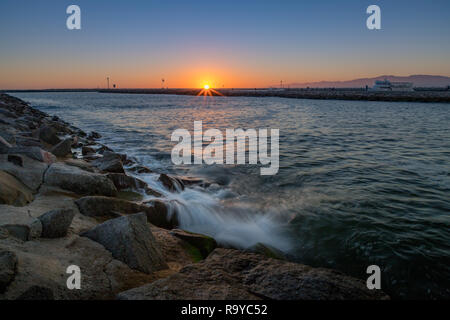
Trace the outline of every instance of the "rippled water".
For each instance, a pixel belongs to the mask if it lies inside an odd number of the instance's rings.
[[[205,98],[186,96],[109,94],[91,93],[21,93],[16,95],[49,114],[57,115],[85,130],[94,130],[104,134],[102,141],[116,150],[136,156],[141,163],[159,171],[207,178],[215,183],[206,190],[188,189],[178,195],[162,190],[172,202],[174,211],[182,215],[183,228],[212,235],[222,242],[244,247],[260,242],[266,243],[288,252],[297,260],[314,266],[331,267],[361,278],[367,278],[366,267],[372,264],[380,265],[382,272],[382,288],[396,298],[450,298],[450,104],[440,104],[304,100],[272,98],[230,97]],[[170,153],[174,143],[169,140],[174,129],[185,128],[192,132],[194,120],[202,120],[204,129],[211,128],[280,128],[280,170],[276,176],[260,176],[258,166],[172,166]],[[158,189],[155,175],[142,177]]]

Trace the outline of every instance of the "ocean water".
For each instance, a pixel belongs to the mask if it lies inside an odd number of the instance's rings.
[[[103,135],[101,141],[119,152],[124,152],[155,171],[203,178],[213,183],[207,188],[192,187],[180,193],[170,193],[157,181],[158,175],[150,174],[139,176],[161,192],[170,203],[174,214],[178,214],[185,229],[210,235],[222,243],[244,248],[260,242],[285,251],[296,261],[316,266],[333,268],[363,279],[367,279],[366,268],[373,264],[380,266],[382,273],[382,288],[394,298],[450,298],[450,104],[310,100],[240,97],[203,97],[160,95],[138,95],[95,93],[13,93],[18,97],[31,103],[34,107],[63,119],[86,131],[95,130]],[[224,132],[228,128],[276,128],[280,130],[280,170],[275,176],[261,176],[258,165],[192,165],[174,166],[169,155],[176,142],[171,142],[171,133],[180,127],[193,132],[193,122],[203,120],[203,129],[216,128]]]

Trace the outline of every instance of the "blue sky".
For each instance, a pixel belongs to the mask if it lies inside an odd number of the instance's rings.
[[[355,1],[233,1],[123,1],[105,0],[41,1],[1,0],[0,5],[0,36],[2,43],[0,50],[0,88],[37,87],[95,87],[101,85],[106,74],[118,80],[122,87],[158,87],[162,76],[167,78],[170,85],[177,87],[192,87],[208,81],[215,86],[265,86],[277,83],[281,79],[290,82],[349,79],[382,74],[438,74],[450,76],[450,0],[421,1]],[[382,13],[382,30],[372,32],[366,28],[366,7],[372,4],[380,5]],[[66,29],[66,7],[71,4],[79,5],[82,12],[82,30],[72,31]]]

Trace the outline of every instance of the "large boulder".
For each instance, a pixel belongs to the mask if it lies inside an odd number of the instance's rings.
[[[61,141],[57,135],[57,130],[51,126],[47,125],[40,128],[36,130],[35,135],[37,137],[46,143],[47,143],[51,145],[55,145],[57,144]]]
[[[173,209],[171,204],[158,199],[157,199],[146,202],[145,201],[145,205],[150,206],[150,211],[146,211],[147,213],[148,221],[152,224],[161,228],[170,229],[174,229],[179,227],[179,222],[177,213]]]
[[[161,181],[162,184],[171,191],[173,192],[178,191],[178,192],[184,190],[184,186],[183,182],[179,179],[175,177],[170,176],[166,174],[160,174],[159,181]]]
[[[17,269],[17,257],[14,252],[0,249],[0,293],[4,292],[7,287],[13,280],[15,276]]]
[[[143,191],[149,195],[153,195],[159,197],[162,195],[160,193],[148,187],[147,183],[139,179],[125,174],[117,173],[110,173],[106,175],[114,184],[118,190],[124,190]]]
[[[205,258],[217,247],[217,243],[213,238],[203,235],[189,232],[179,229],[175,229],[170,232],[170,234],[186,242],[195,248],[199,252],[201,259]]]
[[[33,200],[32,191],[22,183],[15,178],[11,175],[5,172],[0,170],[0,204],[7,204],[17,206],[23,206],[27,204]]]
[[[126,169],[132,172],[137,172],[135,173],[142,174],[153,173],[153,170],[145,166],[140,165],[136,165]]]
[[[80,195],[98,195],[113,196],[117,195],[117,190],[114,185],[106,176],[99,174],[86,171],[74,166],[69,166],[62,163],[55,163],[50,166],[45,175],[44,179],[44,183],[49,186],[58,187],[65,190],[71,191]]]
[[[48,238],[55,238],[62,237],[66,236],[69,228],[75,215],[75,211],[72,209],[56,209],[45,213],[37,218],[41,221],[42,227],[42,232],[41,237]]]
[[[8,155],[4,154],[0,156],[0,170],[2,170],[13,176],[34,192],[36,192],[43,182],[43,178],[44,174],[48,167],[46,163],[34,160],[26,156],[20,156]]]
[[[164,203],[157,201],[154,202],[149,205],[140,204],[122,199],[99,196],[86,196],[75,201],[75,202],[79,209],[80,213],[87,216],[107,218],[113,218],[122,215],[132,214],[140,212],[146,212],[148,222],[159,227],[170,229],[178,226],[178,221],[175,215],[171,216],[168,215],[168,211]]]
[[[87,146],[82,146],[82,155],[95,154],[96,152],[94,148]]]
[[[28,213],[26,207],[16,207],[8,205],[0,205],[0,227],[2,230],[2,232],[7,231],[7,237],[11,236],[15,238],[19,239],[23,241],[27,241],[35,239],[40,237],[42,232],[42,225],[40,221],[32,216],[31,216],[29,210]]]
[[[106,172],[115,173],[125,173],[120,155],[112,152],[104,152],[103,157],[99,158],[96,160],[94,160],[92,164],[102,171]]]
[[[71,151],[72,141],[74,141],[70,138],[67,138],[50,149],[51,153],[58,157],[64,157],[70,154],[71,154],[72,150]]]
[[[89,163],[81,159],[73,159],[69,158],[65,160],[64,161],[65,164],[70,166],[74,166],[86,171],[93,172],[97,172],[95,168]]]
[[[333,300],[388,299],[389,297],[380,290],[369,290],[364,281],[350,277],[329,269],[315,268],[300,264],[268,258],[262,255],[230,249],[216,249],[204,261],[184,267],[179,273],[143,286],[123,292],[118,295],[119,299],[145,300],[149,299],[216,299],[220,300],[227,299],[241,300],[246,299],[299,300]]]
[[[148,207],[129,201],[121,199],[109,197],[99,196],[88,196],[79,199],[75,201],[75,202],[79,209],[80,213],[87,216],[96,217],[117,217],[123,214],[131,214],[140,212],[148,210]]]
[[[71,235],[67,237],[49,240],[45,239],[25,242],[14,241],[10,238],[0,241],[0,247],[15,253],[17,257],[17,268],[14,279],[9,285],[4,293],[0,293],[0,300],[29,299],[49,299],[53,298],[57,300],[97,300],[112,299],[117,293],[155,280],[158,276],[146,274],[129,268],[125,263],[113,258],[111,253],[100,244],[85,237]],[[69,265],[78,265],[81,270],[81,290],[68,290],[66,286],[68,275],[66,271]],[[0,278],[4,268],[0,265]],[[167,272],[164,269],[161,273]]]
[[[81,198],[75,201],[81,214],[92,217],[113,218],[123,215],[131,214],[141,212],[146,212],[148,222],[156,226],[167,229],[172,229],[178,226],[178,220],[176,215],[170,215],[164,202],[158,201],[153,201],[147,205],[148,204],[140,204],[122,199],[98,196],[90,196]]]
[[[56,159],[54,155],[36,146],[13,146],[13,147],[6,149],[4,149],[0,150],[1,155],[2,154],[9,154],[22,155],[38,161],[50,164],[56,161]]]
[[[34,146],[38,147],[43,148],[43,145],[39,139],[31,137],[21,136],[16,136],[15,139],[16,139],[16,143],[18,146],[22,146],[27,147]]]
[[[102,244],[106,249],[112,253],[113,257],[123,262],[132,268],[148,274],[160,270],[169,268],[163,258],[158,245],[150,230],[145,213],[135,214],[121,217],[107,221],[84,233],[82,235]]]

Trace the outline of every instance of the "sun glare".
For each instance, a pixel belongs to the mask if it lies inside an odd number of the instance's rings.
[[[204,84],[203,87],[197,95],[198,96],[212,96],[217,95],[222,96],[222,94],[214,89],[208,84]]]

